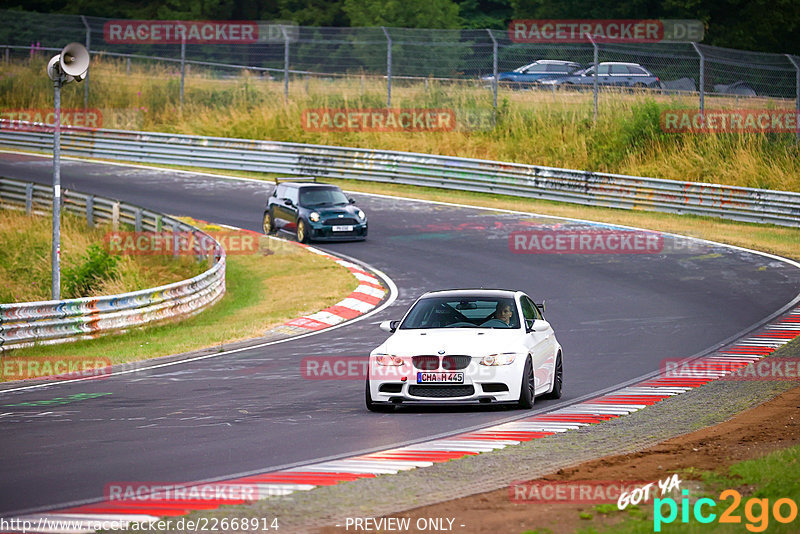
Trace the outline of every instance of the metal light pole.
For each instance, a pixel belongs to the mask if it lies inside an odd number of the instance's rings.
[[[65,84],[75,81],[82,81],[85,77],[88,70],[89,60],[89,54],[86,48],[78,43],[70,43],[62,49],[61,54],[55,56],[48,62],[47,73],[54,85],[54,128],[53,175],[52,226],[53,230],[51,275],[52,285],[52,300],[60,300],[60,222],[61,200],[60,167],[61,102],[61,87]]]

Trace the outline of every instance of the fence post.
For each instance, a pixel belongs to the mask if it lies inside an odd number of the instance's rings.
[[[493,43],[493,84],[493,107],[496,113],[497,107],[498,76],[498,43],[492,33],[491,29],[486,29]]]
[[[126,59],[126,74],[129,75],[130,75],[131,65],[131,59],[129,55]]]
[[[10,63],[10,47],[7,47],[5,50],[5,61],[7,64]]]
[[[289,98],[289,74],[290,52],[289,36],[284,25],[280,26],[284,39],[284,94],[285,102],[288,102]]]
[[[94,226],[93,207],[94,209],[94,195],[88,195],[86,201],[86,218],[89,228],[93,228]]]
[[[598,103],[599,81],[598,74],[599,76],[599,51],[598,46],[591,34],[587,33],[587,35],[593,47],[593,66],[594,70],[593,83],[593,122],[596,123],[598,114]]]
[[[186,65],[185,62],[185,53],[186,39],[183,35],[181,43],[181,70],[180,93],[180,103],[181,111],[183,106],[184,100],[184,93],[185,73],[185,69]]]
[[[387,39],[387,108],[391,107],[391,97],[392,75],[392,40],[387,29],[383,25],[381,27]]]
[[[800,142],[800,66],[790,54],[786,54],[786,56],[795,68],[796,74],[796,115],[795,119],[796,127],[796,142]]]
[[[143,216],[142,211],[140,208],[136,208],[134,216],[134,228],[135,232],[141,232],[142,230],[142,218]]]
[[[81,19],[85,27],[86,31],[85,48],[86,46],[87,51],[91,51],[90,44],[91,46],[91,28],[87,21],[85,16],[81,14]],[[84,86],[84,109],[88,109],[89,91],[89,71],[88,68],[85,74],[83,82]]]
[[[704,103],[705,81],[705,59],[704,55],[695,42],[692,42],[692,45],[700,58],[700,65],[699,82],[700,86],[699,91],[699,99],[700,113],[702,117],[704,114]]]
[[[26,186],[26,196],[25,207],[27,215],[31,215],[33,206],[33,183],[28,183]]]

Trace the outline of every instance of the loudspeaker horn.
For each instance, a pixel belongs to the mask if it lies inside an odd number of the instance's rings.
[[[59,61],[62,72],[67,75],[75,77],[79,81],[83,79],[85,74],[88,69],[90,60],[89,52],[82,44],[73,42],[66,45],[62,50]]]

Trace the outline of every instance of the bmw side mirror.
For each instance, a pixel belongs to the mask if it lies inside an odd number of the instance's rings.
[[[395,320],[393,321],[384,321],[380,323],[379,328],[384,331],[388,333],[394,333],[399,325],[399,321]]]
[[[547,321],[540,319],[532,321],[531,330],[535,332],[542,332],[547,330],[550,326]]]
[[[292,207],[293,205],[293,203],[291,199],[286,198],[285,200],[284,198],[284,204],[287,206]]]
[[[355,204],[356,202],[354,198],[348,198],[349,203],[351,204]]]

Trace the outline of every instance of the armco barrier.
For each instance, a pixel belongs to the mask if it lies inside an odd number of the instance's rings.
[[[144,132],[66,128],[62,132],[62,153],[73,156],[211,168],[364,180],[503,194],[606,207],[704,215],[751,222],[800,227],[800,193],[629,176],[455,157],[331,146]],[[24,130],[24,124],[0,120],[0,147],[52,151],[52,133],[41,131]]]
[[[212,265],[207,271],[190,279],[155,288],[117,295],[52,301],[0,304],[0,351],[36,343],[49,344],[94,337],[102,334],[161,321],[188,317],[211,305],[225,293],[226,254],[223,248],[213,237],[195,227],[173,218],[125,203],[70,191],[62,191],[63,209],[86,216],[89,226],[100,220],[111,221],[115,231],[120,222],[131,224],[137,231],[172,232],[177,240],[188,232],[194,235],[194,249],[198,258],[209,257]],[[49,211],[52,206],[52,188],[0,177],[0,206],[23,209],[30,213]]]

